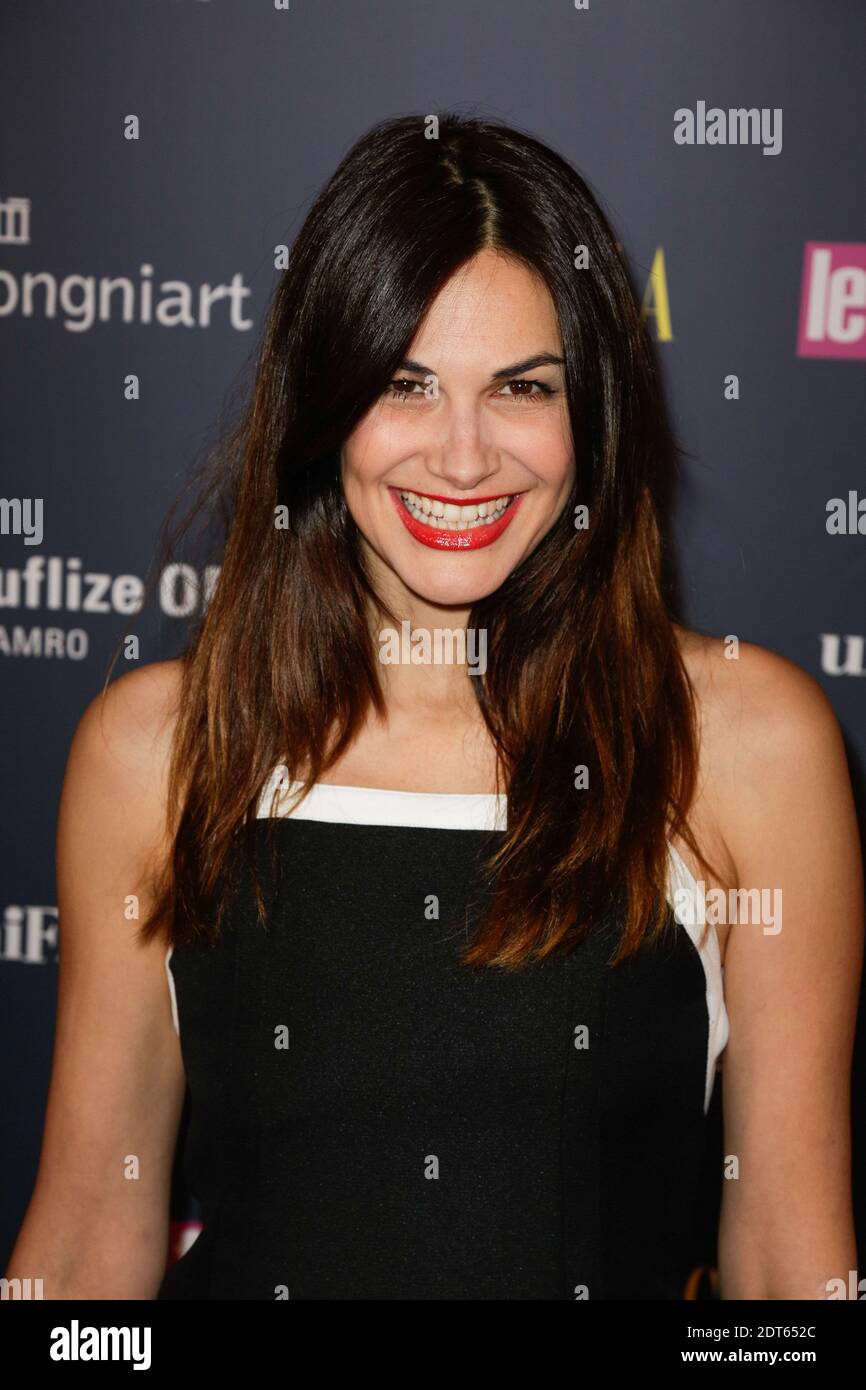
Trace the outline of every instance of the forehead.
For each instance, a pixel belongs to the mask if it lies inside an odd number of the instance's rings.
[[[413,341],[411,355],[432,365],[432,358],[470,365],[475,361],[486,370],[542,352],[558,352],[562,346],[554,301],[540,276],[522,263],[486,250],[458,269],[448,280],[434,300]]]

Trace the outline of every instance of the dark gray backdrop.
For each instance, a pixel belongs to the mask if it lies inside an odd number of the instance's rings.
[[[827,499],[865,493],[862,296],[865,251],[863,158],[863,4],[806,0],[594,0],[582,11],[569,0],[292,0],[286,11],[265,0],[90,0],[86,3],[4,1],[0,147],[0,343],[2,347],[2,497],[44,498],[44,535],[39,546],[0,534],[0,656],[3,682],[0,927],[2,1172],[0,1259],[12,1243],[35,1173],[51,1051],[56,972],[53,848],[57,803],[69,740],[84,706],[100,687],[113,644],[124,630],[142,634],[142,662],[175,652],[183,623],[164,613],[158,623],[48,602],[31,557],[56,558],[52,571],[145,576],[161,521],[256,343],[274,280],[273,247],[295,235],[312,198],[350,145],[377,119],[404,112],[471,111],[527,128],[571,159],[600,194],[643,288],[659,248],[663,250],[673,338],[658,343],[679,440],[692,454],[678,506],[676,529],[689,624],[762,644],[791,658],[822,681],[844,727],[861,808],[866,747],[865,536],[826,533]],[[782,150],[766,156],[759,145],[677,145],[674,111],[709,106],[782,109]],[[214,303],[210,326],[144,322],[139,300],[145,264],[155,281],[239,285],[233,324],[227,299]],[[826,309],[807,356],[797,350],[802,298],[819,272],[813,243],[828,247],[843,311]],[[87,285],[66,277],[130,277],[135,305],[124,323],[116,296],[110,316],[79,331]],[[69,307],[46,314],[44,288],[34,289],[31,312],[22,297],[26,272],[51,275]],[[857,1117],[858,1211],[863,1218],[863,1109]],[[32,603],[14,589],[29,561]],[[124,399],[124,378],[140,377],[140,400]],[[724,378],[739,376],[740,400],[725,400]],[[131,114],[141,123],[137,141],[123,138]],[[862,1083],[862,1040],[854,1084]]]

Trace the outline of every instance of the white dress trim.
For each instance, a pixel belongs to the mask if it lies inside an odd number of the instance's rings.
[[[292,800],[303,784],[289,781],[285,767],[277,767],[265,785],[257,807],[257,818],[287,818],[334,823],[442,829],[503,830],[507,827],[507,796],[490,793],[469,794],[427,793],[317,783],[299,805],[292,807]],[[704,1111],[709,1109],[717,1063],[729,1037],[729,1022],[724,999],[723,976],[718,939],[714,925],[704,934],[705,913],[703,896],[698,894],[696,881],[676,848],[669,841],[668,901],[678,922],[685,928],[698,952],[706,979],[706,1001],[709,1025]],[[171,948],[165,958],[175,1030],[180,1031],[175,986],[169,966]]]
[[[713,924],[705,931],[706,916],[704,895],[698,893],[696,880],[680,854],[672,843],[668,842],[669,863],[668,886],[668,899],[676,920],[685,927],[702,961],[706,979],[706,998],[708,1018],[708,1052],[704,1110],[709,1110],[717,1063],[729,1039],[730,1028],[724,995],[724,975],[717,932]]]
[[[289,783],[284,769],[278,767],[265,786],[257,810],[257,818],[270,818],[273,793],[277,795],[274,811],[277,817],[347,824],[426,828],[436,829],[503,830],[507,827],[507,796],[488,793],[461,794],[416,792],[317,783],[294,811],[290,803],[303,784],[296,782]]]
[[[168,979],[171,1009],[172,1017],[175,1030],[179,1035],[180,1029],[175,984],[174,978],[170,968],[170,962],[173,951],[173,947],[169,947],[165,959],[165,968]]]

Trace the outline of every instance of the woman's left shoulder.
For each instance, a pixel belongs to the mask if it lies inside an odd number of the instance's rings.
[[[809,672],[781,654],[731,635],[716,637],[675,626],[683,662],[696,699],[702,731],[724,762],[748,752],[764,770],[771,764],[778,764],[780,774],[791,770],[787,760],[795,753],[799,762],[841,744],[841,731],[833,706],[819,682]]]
[[[699,736],[698,765],[701,809],[739,884],[767,879],[792,881],[802,871],[820,875],[844,874],[852,882],[859,857],[856,816],[844,738],[832,704],[818,682],[794,662],[766,648],[729,637],[717,638],[679,628],[677,636],[698,711]]]

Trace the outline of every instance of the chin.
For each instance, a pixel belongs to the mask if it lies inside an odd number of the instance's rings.
[[[395,567],[397,574],[405,586],[425,602],[435,606],[468,608],[496,591],[508,577],[511,568],[500,564],[485,566],[470,574],[471,562],[467,565],[468,557],[457,557],[450,563],[443,557],[437,561],[438,572],[431,573],[425,565],[419,564],[412,567]]]

